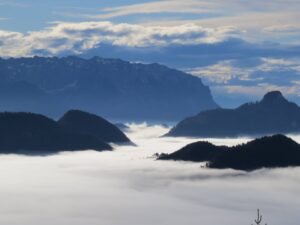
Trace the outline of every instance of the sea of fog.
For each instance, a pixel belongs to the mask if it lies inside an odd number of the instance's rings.
[[[203,225],[252,225],[256,216],[256,209],[260,208],[266,222],[270,225],[299,225],[300,217],[300,168],[261,170],[250,173],[231,170],[217,170],[201,168],[201,163],[175,162],[157,161],[150,156],[157,152],[170,153],[198,139],[176,138],[159,138],[169,130],[161,126],[148,126],[144,124],[130,126],[127,134],[137,146],[128,146],[116,147],[114,152],[102,152],[88,151],[72,153],[64,153],[47,157],[29,157],[12,155],[0,156],[0,224],[7,225]],[[250,139],[209,139],[217,145],[233,145],[246,142]],[[300,141],[300,137],[294,137],[294,139]]]

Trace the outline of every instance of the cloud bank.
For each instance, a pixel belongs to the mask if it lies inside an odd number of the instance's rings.
[[[242,96],[239,102],[233,99],[236,105],[241,104],[245,101],[255,101],[261,98],[268,91],[278,90],[282,92],[290,99],[294,101],[299,102],[300,85],[299,81],[300,75],[300,58],[271,58],[257,57],[254,64],[252,66],[250,61],[249,65],[247,65],[244,60],[224,60],[212,65],[191,69],[186,71],[202,78],[205,82],[211,86],[217,99],[219,94],[222,99],[222,94],[245,96],[244,100]],[[249,96],[253,96],[250,99]]]
[[[57,55],[67,52],[77,54],[96,47],[103,43],[115,46],[132,47],[156,47],[167,46],[176,44],[181,45],[209,43],[215,43],[220,42],[230,37],[233,37],[240,32],[233,27],[205,28],[198,25],[190,24],[169,27],[136,25],[123,23],[119,24],[115,24],[110,22],[92,22],[70,23],[56,22],[46,29],[39,31],[31,32],[24,34],[18,32],[4,31],[0,31],[0,39],[1,45],[0,56],[5,57],[11,57],[29,56],[34,54]]]
[[[278,225],[284,224],[295,225],[299,223],[298,211],[300,204],[297,197],[300,193],[298,186],[300,178],[299,168],[294,168],[270,170],[262,170],[248,174],[244,172],[229,170],[215,170],[201,169],[199,163],[165,162],[156,161],[148,157],[157,152],[170,152],[176,150],[186,144],[197,140],[178,138],[157,138],[169,130],[162,126],[132,125],[128,135],[139,147],[118,147],[116,151],[99,153],[92,151],[72,153],[65,153],[49,157],[0,156],[0,164],[2,184],[0,188],[1,205],[0,210],[1,215],[0,220],[1,224],[21,225],[50,224],[64,225],[68,224],[79,225],[87,224],[124,225],[137,225],[170,224],[174,225],[191,224],[208,224],[212,225],[229,224],[235,225],[246,224],[251,224],[256,216],[256,209],[260,208],[264,216],[264,221],[269,224]],[[230,145],[247,141],[236,139],[213,139],[213,143]]]
[[[152,24],[169,25],[183,24],[189,22],[195,23],[206,27],[235,26],[242,30],[247,30],[247,36],[257,40],[262,37],[266,37],[270,39],[274,38],[269,32],[281,32],[279,40],[284,41],[284,34],[289,35],[291,31],[299,33],[299,27],[297,23],[299,16],[298,12],[300,8],[300,3],[296,0],[286,1],[276,0],[265,2],[257,0],[250,1],[230,0],[225,2],[220,0],[188,0],[184,1],[176,0],[164,0],[160,1],[149,1],[141,3],[134,2],[112,7],[106,7],[99,9],[99,13],[88,15],[82,15],[82,17],[97,19],[109,19],[109,20],[121,18],[125,20],[134,16],[139,19],[135,22]],[[296,37],[292,38],[296,41]]]
[[[155,1],[121,6],[104,8],[101,11],[102,13],[98,15],[90,16],[92,18],[107,19],[117,17],[126,16],[134,14],[143,14],[166,13],[201,13],[210,12],[213,8],[215,4],[211,2],[205,1],[187,0],[189,1],[169,0],[165,0],[161,1]]]

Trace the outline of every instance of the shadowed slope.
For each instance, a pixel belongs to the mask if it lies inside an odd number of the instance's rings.
[[[30,113],[10,113],[6,112],[4,113],[0,113],[0,153],[10,153],[36,155],[40,155],[56,153],[60,151],[69,151],[93,149],[99,151],[112,149],[110,146],[98,138],[93,136],[69,132],[60,126],[54,121],[44,116]]]
[[[266,135],[278,133],[293,133],[300,132],[300,109],[297,105],[286,100],[279,91],[276,91],[267,93],[261,101],[256,103],[247,103],[235,109],[218,109],[201,112],[201,113],[193,117],[188,118],[182,121],[171,130],[166,136],[170,136],[218,137],[254,136],[259,135]]]
[[[159,157],[160,160],[178,160],[200,162],[208,161],[209,168],[220,168],[218,169],[231,168],[241,170],[253,170],[265,167],[270,168],[277,167],[300,166],[300,145],[291,139],[283,135],[275,135],[273,136],[260,138],[242,145],[238,145],[233,147],[220,146],[216,146],[206,142],[199,142],[191,144],[171,154]]]
[[[69,131],[84,134],[93,135],[105,142],[120,143],[125,143],[130,141],[122,131],[114,125],[102,118],[96,115],[81,111],[77,110],[70,110],[58,121],[59,125]]]

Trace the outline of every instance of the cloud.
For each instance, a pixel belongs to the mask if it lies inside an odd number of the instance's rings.
[[[29,5],[18,2],[9,0],[10,1],[6,0],[1,0],[0,3],[0,8],[1,6],[3,7],[7,6],[8,7],[15,7],[22,8],[29,7],[27,6]]]
[[[0,51],[0,55],[3,56],[20,56],[24,55],[24,52],[22,52],[24,36],[23,34],[17,32],[3,31],[0,30],[0,47],[1,45]]]
[[[191,24],[169,27],[152,26],[146,27],[140,25],[124,24],[116,24],[109,22],[92,22],[70,23],[57,22],[45,29],[40,31],[30,32],[26,34],[22,34],[17,32],[1,31],[1,35],[2,47],[0,51],[0,56],[25,56],[32,55],[38,52],[42,52],[49,55],[56,55],[67,51],[71,53],[80,53],[98,46],[103,43],[109,43],[115,46],[140,47],[166,46],[175,44],[182,45],[208,43],[215,43],[220,42],[231,36],[237,35],[239,31],[233,27],[205,28],[197,25]],[[14,41],[15,45],[10,44]]]
[[[148,3],[135,4],[105,9],[97,15],[91,15],[91,18],[105,19],[112,19],[116,17],[135,15],[136,21],[147,25],[174,26],[181,24],[192,23],[207,27],[232,26],[244,31],[241,35],[242,38],[249,41],[258,41],[262,40],[273,41],[283,43],[299,43],[299,35],[291,37],[291,33],[299,33],[299,26],[297,22],[300,18],[299,14],[300,6],[300,1],[292,1],[284,2],[280,0],[269,1],[263,2],[258,0],[250,1],[230,0],[225,2],[218,0],[207,1],[203,0],[199,1],[175,1],[170,0],[168,1],[156,1]],[[184,16],[181,12],[187,12]],[[159,15],[153,16],[154,12]],[[277,36],[271,35],[276,32]],[[163,16],[158,14],[163,12]],[[139,18],[136,14],[140,14]]]
[[[285,24],[287,25],[275,25],[267,27],[266,26],[263,30],[266,32],[277,33],[291,33],[300,32],[300,26],[295,25],[291,25]]]
[[[194,23],[200,26],[214,28],[226,26],[236,27],[240,30],[244,32],[239,35],[244,39],[250,41],[271,40],[282,43],[299,43],[299,36],[294,36],[298,33],[299,27],[297,23],[299,19],[300,2],[295,0],[285,2],[280,0],[268,1],[264,2],[257,0],[250,1],[230,0],[225,2],[220,0],[188,0],[184,1],[178,0],[163,0],[161,1],[148,1],[140,3],[133,2],[122,5],[119,4],[113,7],[107,7],[90,11],[69,9],[69,11],[57,12],[58,14],[73,18],[106,20],[117,21],[129,21],[146,26],[175,26]],[[276,31],[276,36],[272,35]]]
[[[268,58],[260,57],[254,65],[245,66],[244,61],[240,61],[236,59],[220,61],[215,64],[207,66],[188,69],[186,71],[194,75],[205,79],[211,83],[222,84],[232,84],[238,82],[245,85],[247,82],[253,85],[257,84],[262,82],[275,84],[282,85],[282,84],[291,85],[294,80],[298,80],[300,77],[300,59]],[[240,67],[239,63],[244,63]]]
[[[189,23],[195,23],[207,27],[234,26],[247,31],[245,37],[256,38],[263,36],[273,38],[262,31],[281,30],[281,33],[291,32],[294,27],[298,27],[297,21],[299,20],[300,3],[296,0],[286,1],[277,0],[264,2],[257,0],[250,1],[230,0],[225,2],[220,0],[188,0],[184,1],[176,0],[165,0],[161,1],[152,1],[143,3],[131,4],[107,8],[103,8],[98,14],[88,15],[84,17],[103,19],[112,19],[116,17],[124,17],[132,15],[140,15],[140,17],[145,17],[145,15],[152,15],[151,19],[142,19],[139,23],[155,24],[167,26]],[[164,14],[164,17],[158,16],[154,17],[153,14]]]
[[[201,67],[197,67],[185,70],[189,73],[199,77],[204,78],[212,83],[219,84],[226,84],[230,82],[234,79],[247,80],[249,80],[249,73],[250,73],[249,69],[233,67],[232,64],[232,60],[224,60],[226,61],[221,61],[216,64],[209,66]]]
[[[220,16],[209,16],[198,18],[163,18],[148,20],[143,23],[146,25],[171,26],[189,23],[192,23],[206,27],[210,27],[213,28],[221,26],[233,26],[237,28],[242,31],[239,36],[241,38],[250,42],[260,42],[264,41],[269,42],[274,42],[284,44],[299,44],[299,36],[298,27],[299,13],[294,11],[287,11],[269,12],[255,11],[242,14],[238,13],[230,15]],[[276,36],[274,33],[269,31],[274,30],[277,26],[277,30],[281,29],[281,32],[276,32]],[[289,24],[289,29],[285,28],[286,30],[283,29],[286,24]],[[296,27],[296,30],[292,32],[292,27]],[[258,24],[257,21],[261,21]]]
[[[186,1],[172,0],[163,0],[161,1],[155,1],[143,3],[121,6],[107,8],[103,8],[101,14],[97,15],[89,16],[92,18],[107,19],[117,17],[130,15],[135,14],[142,14],[165,13],[175,13],[173,12],[180,13],[201,13],[210,12],[214,4],[208,1],[202,1],[190,0]]]
[[[270,71],[274,70],[281,71],[287,71],[294,70],[300,73],[300,67],[299,69],[300,62],[298,57],[294,57],[296,58],[285,59],[287,58],[262,58],[262,63],[259,68],[260,70],[265,71]]]
[[[216,15],[218,18],[220,11],[224,17],[238,15],[242,15],[246,14],[250,12],[258,12],[258,8],[261,13],[273,12],[284,11],[297,11],[300,6],[299,1],[293,0],[286,2],[279,0],[275,0],[271,2],[263,2],[256,0],[248,2],[237,0],[228,0],[225,5],[224,2],[220,0],[200,0],[188,0],[184,1],[178,0],[164,0],[160,1],[153,1],[141,3],[137,3],[107,8],[103,8],[101,13],[95,17],[103,19],[107,19],[111,18],[136,14],[171,13],[183,13],[198,14],[210,12],[213,13],[217,13]]]
[[[68,153],[47,157],[0,156],[0,179],[4,181],[0,186],[1,208],[0,223],[14,225],[35,225],[39,224],[48,225],[52,224],[61,225],[69,224],[78,225],[88,224],[93,225],[103,224],[112,225],[138,225],[168,224],[177,225],[188,224],[192,225],[205,224],[215,225],[226,224],[238,225],[243,224],[251,224],[256,216],[256,209],[260,207],[264,222],[273,225],[287,224],[292,225],[298,225],[299,202],[297,197],[300,193],[299,189],[300,169],[296,168],[262,170],[250,173],[228,170],[201,169],[199,163],[157,161],[148,157],[157,152],[172,152],[188,143],[196,141],[195,139],[173,138],[157,138],[165,132],[165,128],[157,126],[134,125],[129,135],[140,146],[136,147],[119,147],[113,152],[106,152],[100,153],[92,151],[72,153]],[[220,145],[225,144],[230,145],[247,141],[238,139],[214,139],[213,142]],[[148,135],[156,132],[156,136]],[[300,140],[295,135],[293,139]],[[145,136],[140,135],[145,132]]]
[[[254,57],[255,63],[249,63],[247,59],[239,59],[221,61],[215,64],[207,66],[188,69],[187,71],[201,78],[204,82],[210,86],[217,102],[221,102],[224,106],[235,107],[245,102],[258,100],[268,91],[278,90],[294,101],[299,102],[300,84],[300,58],[280,58],[260,57],[258,56]]]
[[[227,91],[229,93],[249,95],[256,96],[259,98],[265,94],[266,93],[270,91],[278,90],[287,95],[295,95],[299,96],[300,87],[299,85],[291,86],[281,86],[265,83],[260,83],[254,86],[245,86],[231,85],[224,87]]]

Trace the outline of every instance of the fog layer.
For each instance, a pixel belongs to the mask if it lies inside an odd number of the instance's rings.
[[[203,169],[199,163],[157,161],[149,156],[157,152],[172,152],[196,140],[183,138],[158,138],[169,130],[160,126],[136,125],[132,124],[127,134],[131,140],[135,142],[138,146],[115,146],[115,152],[100,152],[90,151],[71,153],[67,153],[46,157],[30,157],[10,155],[0,156],[0,224],[13,225],[149,225],[197,225],[201,224],[212,225],[234,225],[251,224],[256,216],[256,209],[260,208],[264,216],[264,221],[271,225],[299,225],[300,193],[300,168],[295,168],[264,170],[248,173],[231,170],[221,170]],[[232,145],[249,141],[245,139],[209,139],[214,143],[220,145]],[[300,140],[298,136],[292,136],[296,140]]]

